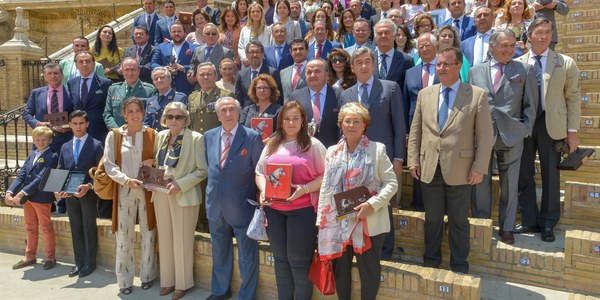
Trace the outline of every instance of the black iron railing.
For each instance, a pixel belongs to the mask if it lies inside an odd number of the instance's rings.
[[[20,107],[1,114],[0,117],[0,128],[4,143],[3,142],[3,147],[0,151],[2,154],[0,157],[0,198],[4,199],[5,193],[9,186],[9,178],[16,175],[19,171],[21,167],[20,162],[25,160],[29,154],[29,147],[27,146],[28,136],[28,125],[23,121],[22,116],[25,106]],[[25,146],[20,145],[20,141],[25,137]]]

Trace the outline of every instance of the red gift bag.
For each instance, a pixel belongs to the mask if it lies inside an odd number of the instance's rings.
[[[322,294],[327,295],[332,295],[336,293],[335,281],[332,264],[331,260],[322,261],[317,250],[314,256],[309,272],[309,279],[317,288]]]

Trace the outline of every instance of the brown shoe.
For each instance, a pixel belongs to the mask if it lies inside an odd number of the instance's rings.
[[[13,271],[14,270],[18,269],[32,265],[36,264],[36,259],[31,259],[33,260],[27,261],[22,260],[12,266]]]
[[[501,237],[502,237],[501,240],[502,242],[511,245],[515,244],[513,243],[515,242],[513,233],[509,231],[503,231]]]
[[[55,267],[56,265],[56,261],[55,259],[51,260],[46,259],[44,262],[43,269],[45,270],[49,270]]]
[[[169,287],[165,287],[161,288],[159,294],[160,296],[164,296],[169,294],[175,290],[175,287],[173,286]]]
[[[175,290],[175,291],[172,296],[172,298],[173,300],[177,300],[185,296],[186,292],[186,290]]]

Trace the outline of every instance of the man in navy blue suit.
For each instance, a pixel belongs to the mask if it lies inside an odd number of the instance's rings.
[[[146,27],[149,32],[149,42],[151,45],[155,45],[156,24],[161,17],[155,13],[155,4],[156,6],[155,0],[143,0],[143,5],[144,13],[139,15],[135,17],[132,27],[132,40],[135,44],[134,31],[135,27],[139,26]]]
[[[375,39],[376,45],[375,52],[377,64],[374,73],[375,77],[396,82],[401,88],[404,84],[406,70],[414,66],[414,62],[411,57],[395,49],[394,45],[394,41],[397,28],[395,24],[389,19],[384,19],[375,24]]]
[[[86,112],[90,122],[95,125],[87,131],[95,140],[104,141],[108,132],[106,125],[103,118],[103,114],[105,107],[108,88],[113,84],[111,80],[99,76],[93,73],[95,63],[93,55],[89,52],[79,52],[76,56],[76,65],[81,75],[71,79],[68,83],[69,92],[73,100],[73,105],[75,110],[82,110]]]
[[[315,41],[309,45],[309,51],[307,59],[310,60],[317,58],[327,59],[327,55],[331,52],[333,48],[338,48],[343,49],[342,45],[339,42],[327,40],[328,30],[325,24],[321,21],[315,21],[313,31],[314,31]]]
[[[232,239],[234,235],[237,241],[239,268],[242,282],[239,291],[238,299],[255,299],[258,277],[258,246],[257,241],[248,238],[246,233],[255,209],[246,199],[256,200],[256,187],[254,179],[254,171],[263,148],[263,144],[260,135],[256,132],[238,123],[241,107],[238,101],[230,97],[224,97],[217,100],[215,107],[221,126],[207,131],[205,135],[205,151],[207,158],[209,176],[207,185],[205,202],[210,231],[212,247],[212,263],[211,296],[207,299],[227,299],[231,297],[231,282],[233,267],[233,246]]]
[[[171,33],[172,41],[163,43],[157,46],[157,50],[152,60],[151,67],[154,68],[161,66],[166,67],[174,75],[173,86],[176,91],[189,95],[193,90],[194,85],[188,81],[188,71],[190,68],[191,59],[194,51],[197,45],[185,41],[185,35],[183,25],[177,20],[171,27]]]
[[[156,29],[154,45],[158,45],[171,39],[170,30],[171,25],[177,20],[177,16],[175,14],[175,2],[171,0],[166,0],[163,5],[163,9],[165,14],[165,16],[159,19],[156,24]]]
[[[416,106],[417,98],[419,91],[434,84],[438,84],[439,80],[436,75],[435,68],[438,42],[434,34],[428,33],[422,33],[417,40],[417,46],[422,63],[415,66],[406,71],[406,78],[402,92],[407,132],[409,134],[410,127],[414,116]],[[419,180],[413,178],[413,189],[412,206],[419,211],[424,211],[424,207],[421,189]],[[402,208],[407,208],[411,206],[411,202],[407,199],[400,202]]]
[[[62,84],[63,74],[58,64],[54,63],[48,63],[43,68],[43,73],[44,79],[47,83],[47,86],[42,87],[32,90],[22,115],[23,119],[31,128],[35,128],[39,126],[49,126],[53,131],[54,135],[50,147],[55,153],[59,152],[62,145],[71,139],[72,135],[71,130],[67,128],[52,127],[50,122],[44,122],[44,115],[52,113],[65,112],[69,113],[73,111],[73,106],[70,94],[67,89]]]
[[[451,13],[451,17],[440,25],[438,26],[449,25],[453,25],[457,30],[460,36],[460,40],[463,41],[475,35],[476,31],[473,21],[471,17],[464,14],[465,8],[466,7],[465,0],[450,0],[448,3],[448,9]]]
[[[97,241],[97,226],[96,222],[98,198],[92,188],[93,180],[89,179],[78,187],[78,193],[71,195],[61,192],[57,193],[58,197],[65,198],[71,230],[75,264],[69,273],[69,277],[79,276],[80,278],[85,277],[92,273],[96,267]],[[59,157],[58,168],[66,170],[83,172],[87,174],[90,168],[97,166],[103,154],[102,143],[88,135],[86,131],[89,125],[89,120],[87,115],[84,111],[76,110],[71,115],[69,124],[73,132],[74,138],[62,146]]]
[[[285,25],[279,22],[276,22],[271,26],[272,36],[274,44],[265,48],[265,63],[269,66],[276,69],[280,72],[293,64],[293,59],[290,52],[290,45],[285,43],[287,35]]]

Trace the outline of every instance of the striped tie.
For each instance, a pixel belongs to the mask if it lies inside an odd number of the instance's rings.
[[[226,132],[228,131],[225,132],[226,138],[224,148],[223,148],[220,160],[220,165],[221,169],[223,169],[228,156],[229,151],[231,146],[231,136],[232,136],[231,132]]]
[[[59,111],[59,106],[57,92],[59,92],[55,89],[53,90],[52,91],[51,101],[50,103],[51,113],[58,113]]]

